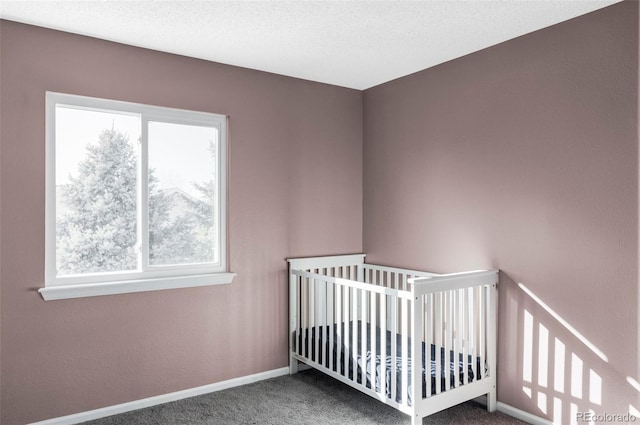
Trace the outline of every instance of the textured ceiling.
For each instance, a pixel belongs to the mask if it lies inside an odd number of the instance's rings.
[[[615,3],[620,0],[506,0],[344,1],[45,1],[14,1],[0,0],[0,18],[7,19],[167,52],[358,89],[365,89],[438,64]]]

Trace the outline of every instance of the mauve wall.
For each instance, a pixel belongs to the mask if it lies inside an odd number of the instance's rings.
[[[16,424],[70,414],[287,366],[287,326],[288,296],[285,257],[356,252],[362,249],[362,92],[156,52],[0,20],[1,56],[1,245],[2,252],[1,289],[2,424]],[[45,94],[47,90],[180,108],[230,114],[229,221],[231,270],[239,274],[232,285],[44,302],[34,290],[43,286],[44,228]]]
[[[626,413],[630,405],[639,410],[638,395],[625,378],[638,376],[638,146],[638,3],[624,2],[421,72],[365,91],[364,108],[364,247],[368,261],[447,272],[484,268],[501,268],[499,318],[498,400],[534,414],[569,424],[575,412]],[[529,296],[517,283],[525,285],[535,296]],[[553,313],[541,306],[535,299],[543,301]]]

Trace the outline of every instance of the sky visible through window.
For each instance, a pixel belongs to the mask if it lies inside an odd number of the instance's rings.
[[[203,182],[214,178],[215,165],[209,145],[219,139],[216,128],[150,122],[150,167],[154,169],[161,188],[178,188],[193,196],[199,196],[191,182]],[[88,144],[95,143],[103,130],[112,128],[128,136],[133,147],[141,134],[141,123],[138,115],[80,109],[58,106],[56,110],[56,185],[68,183],[69,175],[77,175],[78,165],[86,156],[86,148]],[[189,149],[184,149],[180,144],[189,142]]]

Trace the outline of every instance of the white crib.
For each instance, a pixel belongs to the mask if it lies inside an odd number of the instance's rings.
[[[496,407],[496,393],[497,271],[481,271],[443,275],[364,263],[365,254],[350,255],[289,259],[290,279],[290,374],[296,373],[300,362],[313,367],[411,416],[411,425],[422,424],[422,418],[460,403],[487,394],[487,410],[494,411]],[[412,367],[412,359],[422,359],[422,367]],[[411,385],[420,381],[423,385]]]

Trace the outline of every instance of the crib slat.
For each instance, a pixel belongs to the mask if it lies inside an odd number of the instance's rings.
[[[324,365],[325,358],[324,355],[324,347],[327,342],[325,335],[326,313],[326,287],[325,289],[326,282],[324,279],[320,279],[316,282],[318,297],[317,315],[318,319],[317,332],[316,331],[319,356],[316,356],[316,362]],[[325,275],[325,271],[320,271]],[[322,363],[320,360],[322,357]]]
[[[411,393],[413,406],[419,406],[423,400],[422,383],[422,379],[423,375],[422,371],[424,330],[424,297],[416,292],[415,288],[412,288],[412,301],[409,305],[410,311],[407,309],[407,316],[411,313],[410,322],[410,327],[412,334],[412,343],[411,352],[412,366],[411,377],[412,389]]]
[[[435,294],[435,304],[434,315],[435,313],[434,324],[435,328],[434,330],[435,366],[435,394],[441,393],[441,386],[442,366],[440,350],[443,345],[442,342],[442,310],[441,301],[442,293],[439,292]]]
[[[294,346],[295,348],[294,352],[300,355],[300,344],[299,342],[301,338],[303,328],[301,324],[302,323],[301,312],[301,301],[303,299],[301,295],[302,284],[301,286],[302,277],[296,276],[295,286],[296,284],[296,298],[295,302],[296,306],[296,317],[297,319]]]
[[[470,299],[469,306],[470,304],[469,313],[469,325],[469,337],[470,341],[469,348],[469,356],[471,359],[475,358],[475,354],[477,349],[476,344],[475,334],[475,330],[476,316],[477,308],[475,302],[475,287],[471,287],[473,288],[468,288],[468,294]],[[468,363],[469,361],[467,357],[467,376],[468,374],[468,368],[475,369],[473,365],[473,360],[470,365]]]
[[[408,377],[409,373],[408,364],[408,339],[409,330],[408,327],[408,318],[409,314],[407,306],[408,304],[406,299],[401,299],[401,316],[402,332],[401,355],[402,360],[401,373],[402,391],[401,395],[402,404],[407,405]],[[419,367],[414,363],[413,367]],[[412,359],[414,362],[418,359]]]
[[[328,289],[328,285],[327,281],[323,279],[319,285],[319,289],[323,302],[322,301],[321,321],[320,346],[319,348],[320,352],[320,356],[322,360],[322,365],[328,368],[327,347],[329,343],[328,338],[327,326],[328,322],[328,313],[329,305],[327,293]],[[326,267],[323,271],[323,275],[327,277],[327,272]]]
[[[331,369],[331,363],[330,365],[332,351],[328,351],[331,349],[332,337],[333,332],[331,332],[332,327],[331,325],[333,312],[331,311],[333,304],[333,297],[329,297],[329,293],[331,285],[325,280],[323,283],[323,293],[325,301],[324,320],[322,326],[322,364],[330,369]]]
[[[313,347],[312,334],[312,330],[315,324],[314,322],[315,302],[315,297],[313,289],[312,279],[308,279],[307,282],[308,288],[309,306],[307,334],[307,346],[306,357],[311,359]]]
[[[461,307],[462,299],[462,290],[455,290],[455,318],[454,327],[456,334],[455,346],[454,355],[454,372],[455,386],[457,387],[461,384],[459,376],[460,372],[459,367],[459,356],[462,351],[462,336],[463,332],[462,325],[464,323],[461,317],[463,309]]]
[[[335,292],[336,302],[335,307],[336,317],[335,319],[336,333],[335,347],[336,357],[335,369],[338,374],[341,374],[340,367],[342,360],[342,351],[344,348],[342,342],[343,333],[342,326],[343,320],[342,316],[343,304],[342,292],[343,294],[342,286],[338,285],[335,285],[334,294]],[[330,333],[333,335],[333,332]],[[332,353],[334,352],[332,349]]]
[[[478,288],[476,287],[470,289],[471,303],[472,307],[469,316],[469,329],[471,329],[471,343],[469,347],[469,354],[471,357],[471,369],[473,370],[475,376],[476,368],[473,363],[473,359],[475,359],[478,353]]]
[[[344,300],[342,300],[344,307],[344,341],[345,345],[344,354],[344,373],[346,377],[349,377],[349,365],[351,354],[353,348],[351,345],[351,290],[348,286],[344,286]]]
[[[468,341],[466,325],[467,321],[468,306],[467,293],[465,289],[461,289],[461,309],[460,313],[461,317],[460,326],[460,330],[462,338],[462,342],[460,354],[458,358],[458,362],[457,369],[461,375],[461,380],[460,384],[462,385],[467,384],[467,375],[464,367]]]
[[[387,373],[386,374],[387,366],[386,362],[387,354],[386,350],[387,326],[387,296],[384,294],[380,294],[380,346],[381,350],[380,373],[380,394],[387,396],[386,395],[386,389],[387,383],[386,379]]]
[[[445,297],[445,330],[444,349],[445,357],[444,361],[445,383],[445,391],[451,389],[451,380],[450,376],[451,366],[451,359],[450,357],[452,337],[451,332],[452,310],[452,296],[451,291],[446,291],[444,295]]]
[[[333,358],[332,354],[333,336],[333,324],[335,323],[334,312],[334,306],[335,300],[333,292],[333,284],[325,280],[325,294],[326,300],[325,323],[325,337],[323,341],[323,345],[326,357],[323,357],[323,361],[326,367],[332,370],[332,364]],[[327,273],[330,273],[329,269]]]
[[[358,332],[357,324],[358,312],[358,293],[359,289],[353,288],[351,295],[352,299],[352,343],[351,347],[352,363],[352,378],[353,382],[357,382],[357,364],[358,344],[358,340],[357,336]]]
[[[318,322],[317,326],[318,330],[317,334],[318,342],[319,357],[316,357],[316,361],[326,367],[326,360],[325,353],[328,342],[326,333],[327,315],[327,288],[326,290],[327,281],[323,279],[319,279],[316,284],[317,286],[318,299],[319,299],[317,310]],[[324,277],[326,275],[326,271],[322,271]]]
[[[487,369],[484,376],[492,377],[493,380],[494,373],[491,362],[496,356],[494,343],[496,335],[495,334],[496,331],[493,327],[494,323],[492,317],[493,308],[495,308],[495,301],[494,297],[496,296],[491,286],[487,286],[486,289],[486,358],[486,365],[482,365]]]
[[[392,289],[398,289],[398,277],[396,273],[393,273],[393,282]],[[391,311],[389,311],[389,316],[387,317],[391,318],[392,316]],[[393,315],[397,315],[397,311],[396,313],[393,313]],[[391,322],[389,322],[389,326],[391,326]],[[393,304],[390,302],[389,305]],[[389,301],[393,301],[391,300],[390,300]]]
[[[486,331],[485,333],[486,325],[486,287],[482,286],[479,291],[479,298],[480,298],[478,315],[479,319],[479,345],[478,349],[479,353],[479,369],[477,372],[476,376],[480,379],[484,378],[484,367],[486,344]]]
[[[329,367],[329,349],[330,343],[329,339],[330,319],[329,320],[330,314],[331,299],[328,294],[329,290],[329,283],[325,280],[323,280],[323,284],[321,289],[324,300],[324,306],[322,326],[322,342],[320,350],[322,354],[322,363],[325,367]],[[324,272],[326,276],[328,274],[326,268]]]
[[[309,289],[307,281],[310,280],[306,278],[302,278],[302,299],[299,301],[303,304],[304,313],[302,316],[302,344],[304,344],[300,351],[300,355],[307,357],[309,354],[309,320]],[[303,333],[306,332],[306,335]]]
[[[343,362],[344,376],[348,378],[348,372],[349,360],[351,353],[351,346],[350,311],[350,288],[346,286],[343,287],[344,294],[344,298],[342,302],[344,311],[343,319],[344,321],[343,325],[344,329],[344,351]]]
[[[463,377],[463,383],[465,386],[468,382],[468,368],[467,364],[469,351],[470,331],[469,326],[469,313],[470,307],[469,292],[466,287],[463,291],[464,306],[463,311],[463,319],[462,328],[464,333],[463,356],[463,365],[462,369]]]
[[[390,328],[391,332],[391,351],[390,355],[391,359],[391,372],[390,376],[391,382],[391,398],[393,401],[397,401],[397,372],[397,335],[399,334],[398,330],[397,313],[397,299],[392,298],[390,303],[391,307],[391,324]]]
[[[474,288],[470,288],[471,305],[469,321],[471,342],[470,344],[471,368],[475,375],[476,371],[476,367],[473,361],[476,358],[478,349],[477,345],[478,343],[478,331],[477,327],[478,323],[478,308],[477,287],[472,287]]]
[[[327,320],[328,328],[327,327],[328,341],[327,349],[328,361],[327,363],[330,370],[334,370],[334,358],[333,354],[335,351],[335,346],[334,335],[336,327],[336,286],[334,282],[327,282],[328,288],[328,308],[329,308]],[[329,277],[335,277],[335,267],[330,267],[327,271]]]
[[[315,332],[313,334],[313,346],[312,348],[315,362],[320,363],[319,358],[319,343],[318,343],[321,330],[320,321],[321,304],[322,300],[320,298],[318,289],[319,285],[318,280],[312,278],[312,290],[314,294],[313,307],[314,311],[313,326],[315,328]],[[311,352],[310,355],[311,358]]]
[[[371,322],[370,330],[371,328],[370,345],[371,358],[370,365],[370,377],[371,389],[376,392],[375,382],[376,384],[376,374],[377,350],[377,295],[375,292],[371,292],[370,297],[370,324]]]
[[[428,397],[432,396],[431,376],[431,365],[433,359],[431,353],[431,345],[433,342],[433,293],[425,295],[426,302],[427,316],[427,320],[425,320],[426,330],[425,353],[425,357],[426,383],[426,396]]]
[[[361,326],[361,346],[360,353],[362,365],[361,372],[361,382],[363,386],[366,386],[366,359],[368,335],[367,334],[367,305],[368,301],[367,296],[367,292],[363,290],[361,292],[360,322]]]

